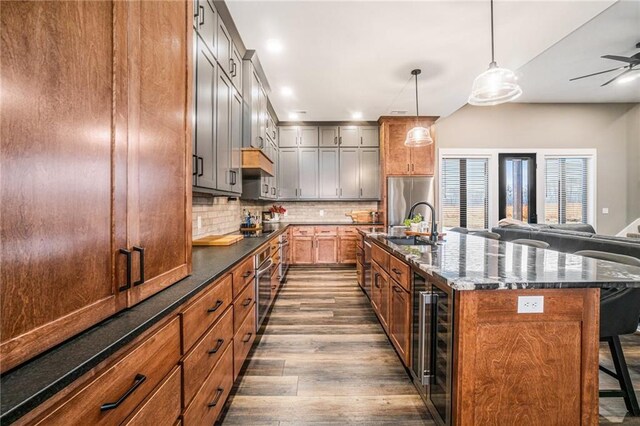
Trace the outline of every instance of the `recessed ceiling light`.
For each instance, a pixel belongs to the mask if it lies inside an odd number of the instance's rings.
[[[288,114],[288,118],[291,120],[297,120],[299,118],[299,114],[295,112],[292,112]]]
[[[352,119],[353,119],[357,120],[362,119],[363,115],[362,112],[353,112],[352,115]]]
[[[281,95],[285,97],[290,97],[293,95],[293,91],[291,87],[288,87],[286,86],[281,88]]]
[[[632,75],[623,77],[618,80],[619,85],[620,84],[623,84],[628,83],[635,80],[637,77],[638,79],[639,74],[635,74],[637,75]]]
[[[282,52],[283,48],[282,44],[279,40],[275,39],[268,39],[266,42],[266,47],[268,51],[274,53],[278,53]]]

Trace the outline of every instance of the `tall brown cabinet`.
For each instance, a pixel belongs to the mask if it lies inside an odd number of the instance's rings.
[[[190,100],[191,86],[191,4],[187,2],[142,1],[120,2],[66,2],[4,1],[0,10],[1,28],[2,113],[0,127],[0,247],[2,278],[0,290],[1,371],[6,371],[122,309],[139,302],[190,273],[191,181]]]

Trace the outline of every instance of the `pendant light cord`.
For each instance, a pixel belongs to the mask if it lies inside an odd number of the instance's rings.
[[[490,0],[491,21],[491,46],[492,64],[495,64],[494,51],[494,19],[493,4],[493,0]]]
[[[420,117],[419,116],[418,101],[418,76],[416,73],[415,78],[415,84],[416,102],[416,118]]]

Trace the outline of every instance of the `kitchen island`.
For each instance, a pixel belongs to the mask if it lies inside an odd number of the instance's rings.
[[[452,232],[438,245],[410,245],[411,241],[380,234],[366,234],[366,241],[371,244],[372,283],[369,288],[372,304],[391,340],[408,368],[431,413],[438,423],[459,425],[482,424],[571,424],[598,425],[598,375],[599,303],[600,287],[640,287],[640,268]]]

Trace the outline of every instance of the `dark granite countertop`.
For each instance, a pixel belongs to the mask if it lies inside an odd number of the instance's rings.
[[[640,287],[640,268],[612,262],[594,259],[547,249],[541,249],[454,232],[449,232],[437,246],[424,245],[414,246],[398,245],[386,240],[386,234],[364,233],[372,240],[393,254],[431,275],[440,277],[454,290],[521,289],[537,288]]]

